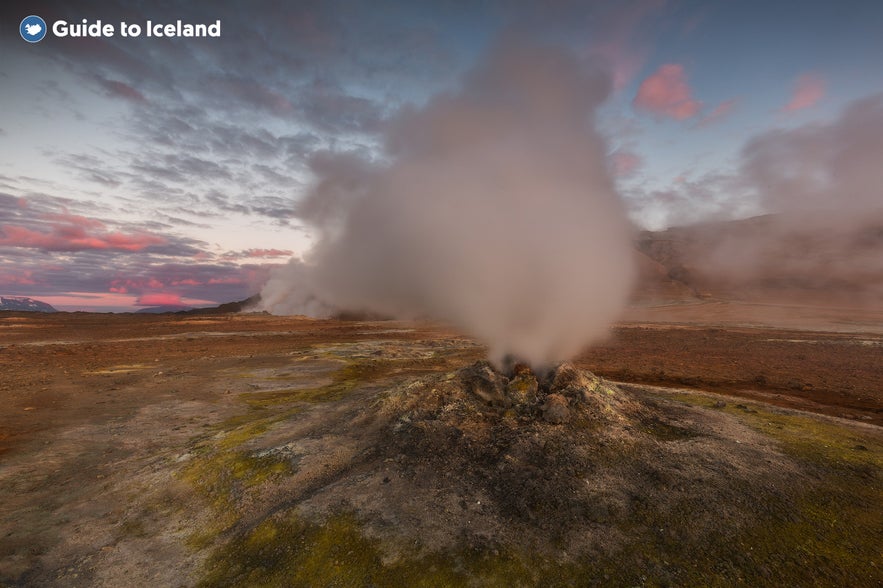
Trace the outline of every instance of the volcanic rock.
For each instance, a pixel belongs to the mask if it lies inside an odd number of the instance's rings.
[[[570,419],[570,412],[567,399],[563,396],[559,394],[549,394],[542,408],[544,420],[554,424],[560,424],[566,422]]]

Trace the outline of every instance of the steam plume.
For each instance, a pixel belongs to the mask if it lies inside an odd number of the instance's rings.
[[[877,94],[853,102],[833,121],[762,133],[745,144],[738,176],[729,181],[731,186],[752,192],[767,216],[728,223],[717,223],[670,229],[657,242],[669,251],[656,250],[657,257],[671,261],[679,258],[690,271],[692,284],[711,293],[729,292],[738,298],[796,303],[880,307],[883,302],[883,120],[883,94]]]
[[[294,260],[273,275],[262,292],[265,309],[275,313],[329,315],[341,310],[367,311],[402,317],[429,316],[451,322],[489,344],[492,360],[500,361],[508,353],[537,366],[570,357],[601,336],[626,302],[632,279],[631,233],[623,209],[606,170],[606,146],[594,127],[594,111],[610,91],[607,75],[561,51],[507,43],[496,48],[485,63],[466,75],[458,93],[435,96],[425,107],[402,112],[391,122],[384,137],[387,160],[375,164],[349,153],[320,155],[311,162],[318,181],[299,209],[300,216],[318,230],[319,240],[303,261]]]

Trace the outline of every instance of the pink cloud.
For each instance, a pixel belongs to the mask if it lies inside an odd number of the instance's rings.
[[[33,272],[28,270],[18,272],[0,272],[0,285],[34,285],[37,283],[33,278]]]
[[[628,151],[618,150],[609,155],[609,161],[612,173],[617,177],[627,177],[635,173],[640,166],[642,162],[641,158],[636,154]]]
[[[143,294],[137,298],[134,304],[137,306],[154,306],[177,305],[184,305],[180,295],[169,293],[152,293],[150,294]]]
[[[132,297],[116,294],[110,294],[90,292],[67,292],[63,294],[51,295],[42,294],[38,296],[39,300],[46,302],[61,310],[70,309],[70,310],[97,309],[109,307],[116,307],[123,308],[132,306]]]
[[[604,24],[594,35],[595,39],[589,48],[590,52],[603,58],[610,66],[615,90],[622,90],[637,74],[644,64],[649,51],[647,47],[646,35],[641,32],[665,6],[665,0],[638,0],[634,2],[613,3],[609,9],[600,9],[598,20]]]
[[[162,281],[154,277],[148,278],[122,279],[111,280],[109,291],[119,293],[136,292],[148,289],[160,289],[165,288],[166,284]]]
[[[8,246],[41,249],[47,251],[117,250],[134,252],[142,250],[150,246],[163,244],[167,241],[161,237],[147,233],[126,234],[118,232],[103,232],[104,226],[100,221],[77,216],[64,214],[65,215],[47,215],[47,220],[56,221],[48,224],[49,232],[43,232],[16,225],[0,225],[0,246]]]
[[[793,112],[811,107],[815,105],[825,96],[826,86],[825,80],[814,74],[805,74],[798,77],[794,84],[791,100],[782,108],[783,112]]]
[[[735,98],[724,101],[717,106],[709,113],[702,118],[697,124],[698,127],[705,127],[726,117],[732,111],[738,101]]]
[[[667,116],[680,121],[697,115],[703,104],[692,97],[692,92],[687,82],[684,67],[679,64],[664,64],[653,74],[643,81],[633,102],[633,106],[637,109],[644,110],[659,116]]]

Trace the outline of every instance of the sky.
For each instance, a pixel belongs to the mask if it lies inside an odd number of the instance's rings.
[[[64,310],[122,311],[163,304],[206,306],[245,298],[259,291],[272,268],[305,254],[316,238],[297,211],[330,155],[352,154],[365,160],[383,161],[385,129],[404,111],[422,107],[433,97],[456,90],[464,75],[504,38],[558,47],[607,71],[612,90],[596,116],[606,143],[609,172],[636,228],[655,230],[700,221],[749,217],[771,211],[755,175],[752,148],[836,125],[846,114],[883,101],[883,2],[633,0],[612,2],[573,1],[415,2],[325,0],[313,2],[5,2],[0,13],[0,295],[35,297]],[[220,24],[220,37],[121,37],[120,22],[144,25],[154,23]],[[113,24],[114,37],[58,37],[51,31],[56,21],[79,22]],[[51,32],[39,43],[24,42],[18,30],[23,17],[41,15]]]

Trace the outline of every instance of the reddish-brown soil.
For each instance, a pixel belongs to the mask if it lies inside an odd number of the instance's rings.
[[[462,579],[496,557],[520,564],[494,572],[486,585],[550,585],[543,578],[566,570],[554,562],[607,560],[591,573],[624,586],[672,573],[669,585],[727,583],[759,569],[772,585],[800,585],[810,578],[835,585],[870,585],[879,574],[867,565],[879,514],[879,474],[883,332],[875,314],[703,303],[636,309],[602,342],[575,362],[607,378],[630,383],[608,401],[636,401],[636,410],[597,411],[623,417],[617,426],[533,421],[462,400],[451,374],[485,356],[485,348],[445,327],[426,323],[321,321],[256,314],[191,316],[2,313],[0,322],[0,586],[242,585],[248,573],[265,585],[365,585],[362,574],[399,574],[375,585],[413,585],[401,579],[430,573],[410,546],[419,537],[438,558],[462,543],[480,555],[472,572],[461,572],[463,552],[438,561],[438,569]],[[566,542],[589,560],[555,554],[562,529],[581,539]],[[526,543],[550,561],[519,560],[505,549]],[[850,422],[763,406],[764,402],[854,419]],[[732,548],[732,529],[741,529],[741,540],[768,555]],[[821,554],[809,566],[801,559],[807,536]],[[665,527],[675,531],[646,545],[647,532]],[[694,570],[692,549],[714,545]],[[654,388],[647,384],[725,393],[712,395]],[[707,568],[722,560],[725,570]]]
[[[347,342],[365,339],[402,339],[452,336],[441,329],[430,329],[425,332],[399,329],[397,324],[324,321],[253,314],[206,317],[163,315],[63,313],[0,313],[0,393],[4,402],[0,414],[0,456],[37,432],[123,416],[161,399],[149,396],[154,392],[166,396],[171,392],[181,399],[213,401],[218,391],[200,384],[200,380],[210,380],[214,371],[241,357],[248,357],[250,367],[272,362],[288,350],[318,343]],[[171,391],[152,382],[185,377],[189,385]]]
[[[367,338],[407,340],[447,339],[459,335],[436,325],[387,322],[366,323],[310,320],[256,314],[201,317],[178,315],[138,315],[5,313],[0,319],[0,392],[4,400],[0,418],[0,455],[35,432],[125,414],[151,402],[148,388],[135,395],[127,381],[143,375],[145,365],[158,364],[166,374],[177,371],[198,379],[200,369],[208,373],[225,358],[248,356],[253,360],[312,343],[348,342]],[[856,314],[847,332],[820,331],[833,323],[803,321],[811,328],[796,331],[797,320],[785,321],[789,328],[761,326],[756,320],[738,320],[734,314],[721,315],[718,306],[698,309],[676,308],[671,312],[634,311],[631,316],[642,322],[620,323],[607,341],[592,348],[576,361],[578,365],[617,381],[709,390],[883,425],[883,336],[874,314],[864,324]],[[195,400],[216,394],[197,384],[180,393]],[[131,372],[117,366],[142,365]],[[476,347],[476,359],[483,351]]]
[[[679,327],[652,325],[616,327],[610,341],[595,347],[578,360],[579,365],[607,378],[617,381],[699,389],[746,397],[774,404],[853,419],[859,419],[883,425],[883,337],[871,334],[857,335],[749,328]]]

